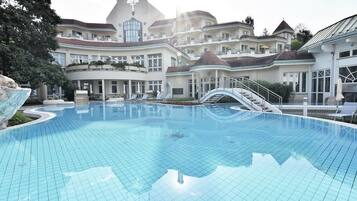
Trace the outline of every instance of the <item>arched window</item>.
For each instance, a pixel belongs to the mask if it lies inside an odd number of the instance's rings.
[[[348,67],[341,67],[339,70],[339,75],[342,80],[343,83],[357,83],[357,66],[352,66]]]
[[[142,23],[134,18],[132,18],[129,20],[124,22],[123,24],[124,38],[124,42],[139,42],[143,41],[142,36]]]

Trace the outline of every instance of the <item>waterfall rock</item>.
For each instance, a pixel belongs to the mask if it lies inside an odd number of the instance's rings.
[[[31,91],[31,89],[20,88],[16,83],[15,81],[5,76],[1,75],[0,76],[0,129],[6,127],[6,123],[26,101],[30,95]]]

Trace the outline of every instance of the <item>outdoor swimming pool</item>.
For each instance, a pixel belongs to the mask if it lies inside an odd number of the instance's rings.
[[[357,200],[357,133],[355,129],[319,121],[287,116],[233,111],[227,106],[199,106],[191,107],[126,103],[128,104],[96,104],[74,108],[51,107],[42,110],[55,112],[57,116],[47,122],[17,129],[0,132],[0,200],[52,200],[77,201],[97,200],[101,201],[124,200],[249,200]]]

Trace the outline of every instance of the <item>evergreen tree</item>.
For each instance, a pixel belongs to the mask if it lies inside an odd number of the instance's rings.
[[[0,71],[6,76],[8,76],[20,83],[30,83],[32,88],[37,88],[40,83],[53,84],[61,85],[66,83],[67,81],[60,67],[57,65],[52,64],[53,59],[49,52],[57,49],[58,45],[55,39],[56,35],[56,25],[60,22],[60,18],[50,6],[52,0],[0,0]]]

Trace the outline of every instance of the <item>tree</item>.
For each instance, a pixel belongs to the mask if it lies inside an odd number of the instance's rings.
[[[19,83],[30,83],[32,88],[37,88],[42,83],[61,85],[67,81],[60,67],[56,65],[52,64],[53,59],[49,52],[58,49],[58,45],[55,39],[57,34],[56,25],[60,22],[60,18],[50,6],[52,0],[38,0],[34,1],[22,0],[0,0],[0,70],[5,76],[9,76]]]
[[[292,39],[291,46],[291,50],[297,50],[303,46],[302,42],[299,41],[295,39],[293,41]]]
[[[247,24],[254,26],[254,20],[251,16],[247,16],[244,22]]]
[[[310,33],[312,32],[303,24],[301,23],[297,25],[295,29],[294,40],[292,41],[291,48],[293,50],[297,50],[300,48],[312,38],[314,36]]]
[[[296,33],[296,39],[304,44],[310,40],[313,36],[314,35],[312,35],[310,30],[305,29],[303,30],[298,30],[300,31]]]

